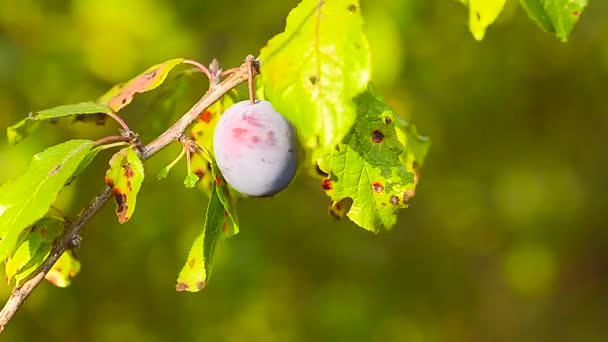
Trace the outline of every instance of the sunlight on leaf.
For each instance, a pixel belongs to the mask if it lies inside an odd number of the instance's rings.
[[[68,286],[71,284],[71,280],[79,273],[81,266],[80,262],[74,257],[72,251],[66,251],[59,259],[45,277],[45,279],[54,285],[63,288]]]
[[[280,113],[284,115],[296,128],[298,135],[305,146],[314,149],[329,149],[342,140],[355,122],[356,112],[352,99],[364,90],[370,78],[371,63],[368,43],[363,31],[363,21],[358,1],[349,0],[329,1],[304,0],[289,14],[284,32],[272,38],[260,52],[261,74],[264,95]]]
[[[135,95],[139,93],[143,93],[157,88],[163,83],[172,69],[183,62],[184,58],[175,58],[153,66],[134,78],[122,85],[116,85],[98,99],[99,103],[107,104],[113,111],[117,112],[132,102]]]
[[[105,180],[107,185],[112,188],[112,192],[114,196],[117,205],[116,210],[116,214],[120,224],[126,223],[132,216],[134,212],[138,193],[144,178],[144,169],[143,164],[136,152],[130,146],[116,153],[111,159],[109,163],[110,167],[106,174]]]
[[[207,209],[203,231],[195,240],[188,256],[186,263],[180,272],[177,280],[176,291],[198,292],[205,287],[211,272],[212,262],[218,240],[219,242],[220,233],[226,219],[224,215],[224,208],[214,187],[212,190]]]
[[[47,216],[36,222],[30,229],[25,231],[26,233],[15,252],[6,260],[5,271],[8,284],[13,277],[16,281],[16,286],[18,286],[34,272],[46,259],[49,255],[55,239],[60,235],[64,227],[64,222],[63,218],[55,216]]]
[[[413,195],[416,187],[416,178],[413,171],[423,161],[429,141],[412,133],[416,131],[403,123],[398,125],[397,117],[384,102],[369,91],[367,91],[355,99],[358,109],[359,119],[349,134],[336,148],[320,158],[318,167],[330,176],[322,180],[321,186],[332,200],[329,212],[336,217],[342,217],[345,213],[350,219],[363,228],[375,232],[390,230],[395,223],[398,209],[407,208],[407,203]]]
[[[44,216],[65,184],[71,177],[82,161],[88,154],[94,142],[89,140],[72,140],[53,146],[34,156],[28,168],[21,177],[0,187],[0,238],[0,260],[4,260],[14,249],[19,237],[23,230]]]
[[[7,137],[10,144],[17,144],[29,135],[39,121],[44,120],[56,119],[62,117],[74,115],[93,114],[102,114],[111,113],[111,109],[106,105],[93,102],[84,102],[80,103],[64,105],[39,111],[35,113],[30,114],[30,116],[7,128]]]
[[[530,17],[545,31],[554,33],[562,42],[566,42],[569,35],[582,14],[587,4],[587,0],[520,0],[522,5],[526,10]]]

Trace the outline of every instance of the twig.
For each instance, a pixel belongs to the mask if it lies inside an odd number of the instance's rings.
[[[66,228],[60,237],[56,240],[50,255],[29,280],[18,287],[14,288],[11,295],[0,312],[0,333],[3,331],[13,316],[26,299],[42,280],[65,251],[73,247],[80,239],[80,233],[84,226],[93,216],[112,196],[112,190],[106,186],[95,198]],[[199,114],[221,98],[225,94],[233,88],[249,79],[251,68],[251,63],[245,62],[218,85],[211,85],[209,89],[197,103],[172,126],[153,141],[144,147],[139,153],[140,158],[145,161],[162,149],[183,135],[188,126],[196,120]],[[253,71],[257,74],[258,70],[254,67]]]

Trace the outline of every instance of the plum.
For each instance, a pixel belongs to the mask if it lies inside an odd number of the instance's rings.
[[[294,177],[298,162],[297,137],[292,124],[273,108],[269,101],[256,101],[254,105],[248,100],[234,104],[223,113],[215,129],[213,140],[213,147],[216,160],[222,174],[228,183],[236,190],[246,195],[254,197],[267,197],[272,196],[286,188]]]

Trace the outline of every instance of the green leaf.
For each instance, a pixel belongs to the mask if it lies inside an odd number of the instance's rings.
[[[469,11],[469,29],[474,38],[478,41],[481,41],[485,35],[486,28],[495,21],[504,8],[505,0],[460,0],[463,4],[468,5]]]
[[[217,193],[214,188],[208,204],[205,221],[202,233],[196,238],[190,251],[185,265],[180,272],[177,281],[176,290],[181,291],[198,292],[204,288],[208,280],[211,273],[211,267],[213,258],[220,233],[226,219],[224,215],[224,208]]]
[[[104,114],[111,113],[111,109],[106,105],[93,102],[83,102],[81,103],[64,105],[39,111],[30,115],[16,124],[7,128],[7,137],[10,144],[15,144],[23,140],[34,129],[37,122],[43,120],[56,119],[62,117],[80,114]]]
[[[105,180],[107,185],[111,187],[117,205],[116,210],[116,214],[120,224],[126,223],[133,215],[135,208],[137,196],[144,178],[144,168],[141,160],[133,148],[129,147],[121,150],[114,155],[109,162],[110,168],[106,174]]]
[[[20,142],[33,132],[37,127],[40,122],[32,120],[32,118],[28,117],[11,126],[7,127],[7,132],[6,130],[7,138],[9,144],[14,145]]]
[[[333,1],[311,0],[303,0],[288,16],[285,31],[271,39],[260,52],[261,74],[265,97],[272,102],[276,110],[284,115],[296,128],[299,136],[304,145],[311,148],[329,148],[335,146],[349,131],[355,121],[356,112],[352,99],[364,90],[370,78],[370,53],[368,43],[363,32],[363,23],[358,0],[337,0]]]
[[[66,182],[73,174],[82,160],[86,157],[94,142],[89,140],[71,140],[52,147],[34,156],[26,172],[19,178],[0,187],[0,239],[0,260],[4,260],[14,249],[19,236],[23,230],[44,216]]]
[[[545,31],[555,33],[557,37],[561,39],[561,41],[566,42],[568,37],[574,26],[578,21],[587,4],[587,0],[521,0],[521,4],[525,9],[530,17]]]
[[[217,194],[224,208],[225,212],[224,214],[230,218],[230,224],[227,223],[223,230],[224,237],[228,238],[235,235],[239,232],[239,223],[235,205],[235,197],[231,195],[228,184],[223,177],[214,159],[211,159],[211,164],[212,174],[214,182],[212,186]]]
[[[153,66],[134,78],[124,84],[115,86],[99,98],[97,102],[107,104],[113,111],[117,112],[132,102],[134,96],[139,93],[143,93],[157,88],[163,83],[172,69],[183,62],[184,58],[175,58]]]
[[[79,261],[74,257],[72,251],[66,251],[59,259],[45,277],[46,280],[50,282],[55,286],[64,288],[70,285],[71,281],[76,275],[80,271],[81,265]]]
[[[359,118],[352,130],[336,148],[319,159],[319,168],[329,176],[322,181],[322,187],[333,201],[329,211],[339,218],[345,213],[350,219],[363,228],[373,232],[391,229],[396,222],[396,215],[399,209],[407,207],[407,202],[413,195],[416,185],[414,173],[407,170],[422,164],[428,145],[428,140],[413,134],[416,129],[401,122],[398,127],[397,117],[384,102],[369,91],[356,98]],[[406,165],[409,160],[411,165]]]
[[[5,272],[8,284],[13,277],[16,279],[16,286],[19,286],[23,280],[27,279],[46,259],[50,253],[55,239],[62,233],[64,226],[64,222],[63,218],[54,216],[46,216],[34,224],[31,228],[27,230],[25,236],[14,253],[7,259],[5,267]]]

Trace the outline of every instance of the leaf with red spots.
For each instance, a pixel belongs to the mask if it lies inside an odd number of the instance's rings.
[[[132,102],[134,96],[139,93],[143,93],[155,89],[161,85],[165,80],[170,71],[176,66],[183,63],[184,59],[180,58],[175,58],[153,66],[134,78],[122,85],[115,86],[99,98],[97,102],[107,104],[113,111],[117,112]]]
[[[17,179],[0,186],[0,260],[3,260],[13,252],[23,231],[40,219],[44,217],[66,183],[73,175],[82,161],[86,158],[94,142],[89,140],[71,140],[49,148],[33,157],[28,169]]]
[[[64,221],[62,217],[47,215],[33,225],[22,234],[18,247],[6,261],[5,270],[6,279],[8,284],[14,277],[17,286],[33,272],[44,262],[50,253],[54,241],[62,232],[64,225]]]
[[[110,167],[106,174],[106,183],[112,190],[117,205],[116,212],[119,223],[123,224],[131,218],[135,209],[137,195],[139,191],[144,178],[144,171],[143,164],[139,157],[132,147],[128,147],[116,153],[111,159],[109,163]]]
[[[428,139],[417,135],[414,127],[408,125],[395,115],[385,103],[368,90],[355,99],[358,117],[357,122],[345,139],[333,149],[318,160],[320,170],[329,175],[322,181],[321,186],[332,200],[329,213],[338,218],[346,215],[358,225],[373,232],[391,229],[396,222],[396,215],[399,209],[407,207],[407,202],[416,186],[415,169],[421,165],[428,149]]]
[[[189,253],[185,264],[179,274],[177,281],[176,290],[180,291],[197,292],[203,289],[207,283],[211,272],[211,267],[215,250],[221,234],[226,218],[224,214],[224,208],[214,184],[208,204],[203,230],[193,243]]]
[[[566,42],[570,33],[578,21],[588,2],[587,0],[521,0],[521,4],[525,9],[530,17],[545,31],[554,33],[562,42]]]
[[[54,285],[58,287],[66,287],[70,285],[71,281],[76,275],[80,271],[81,265],[79,261],[74,257],[72,251],[66,251],[59,259],[48,273],[46,274],[45,279],[50,282]]]

